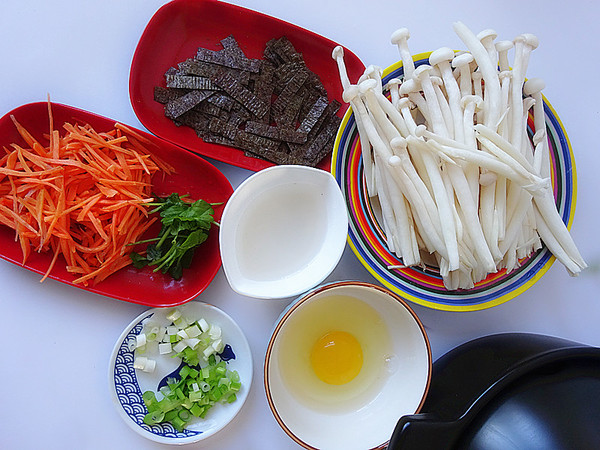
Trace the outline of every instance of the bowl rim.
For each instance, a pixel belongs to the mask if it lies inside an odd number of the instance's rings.
[[[363,236],[357,236],[353,229],[351,217],[349,223],[348,244],[363,266],[381,283],[389,289],[399,294],[411,302],[433,309],[448,311],[461,312],[484,310],[504,303],[518,296],[530,288],[550,269],[556,258],[549,251],[545,245],[539,250],[523,260],[524,265],[531,265],[535,269],[532,274],[529,269],[523,272],[518,269],[514,271],[520,276],[512,283],[519,283],[515,286],[509,286],[509,290],[499,289],[492,298],[466,303],[453,303],[454,298],[444,298],[437,301],[438,297],[434,291],[430,292],[429,299],[421,297],[420,292],[412,293],[402,284],[416,283],[415,279],[404,281],[395,277],[388,277],[378,272],[388,270],[381,266],[378,261],[371,261],[368,256],[364,256],[357,245],[365,239]],[[564,195],[560,198],[565,206],[561,218],[570,230],[573,222],[577,199],[577,177],[575,161],[573,150],[565,128],[556,111],[544,95],[543,97],[546,116],[546,125],[550,122],[557,134],[556,148],[565,158],[564,162],[568,164],[563,175],[565,187],[570,188],[570,195]],[[348,125],[354,114],[350,106],[342,119],[335,141],[332,156],[331,172],[341,186],[343,181],[338,176],[341,154],[343,150],[339,144],[347,138],[346,134],[350,132]],[[383,69],[382,77],[384,81],[394,72],[404,67],[401,60]],[[413,61],[418,64],[427,64],[432,51],[413,54]],[[342,189],[345,197],[350,218],[353,214],[348,205],[347,193]],[[481,297],[480,293],[472,294],[476,299]],[[562,169],[562,161],[558,161],[559,169]],[[554,170],[551,177],[554,182]],[[461,296],[457,296],[454,300],[459,300]],[[499,281],[493,281],[494,286]],[[499,271],[497,275],[505,272]]]
[[[294,301],[282,312],[275,325],[266,348],[263,367],[263,385],[269,407],[277,423],[290,438],[303,447],[310,450],[319,450],[309,444],[296,435],[286,424],[279,413],[271,393],[270,386],[269,368],[276,338],[287,320],[288,320],[295,310],[314,297],[335,288],[352,286],[371,289],[392,299],[408,312],[420,330],[426,349],[428,364],[426,384],[419,404],[413,414],[419,413],[427,397],[431,381],[433,365],[431,346],[428,335],[422,322],[407,301],[397,294],[381,286],[372,283],[360,281],[338,281],[319,286],[304,294]],[[388,440],[369,450],[384,450],[387,446],[393,430],[391,430]]]
[[[344,197],[338,184],[331,172],[316,168],[292,164],[274,166],[263,169],[247,178],[234,190],[223,210],[221,218],[221,226],[219,236],[219,245],[223,270],[230,287],[238,294],[260,299],[276,299],[287,298],[299,295],[311,289],[320,283],[337,267],[345,249],[348,235],[348,217]],[[328,265],[321,271],[319,277],[314,277],[306,284],[299,286],[293,284],[291,288],[272,290],[261,288],[260,292],[253,287],[242,289],[234,276],[239,272],[237,262],[238,258],[234,249],[227,250],[224,243],[228,241],[228,246],[233,246],[230,238],[236,233],[239,216],[231,226],[227,219],[231,214],[231,210],[236,204],[241,194],[250,185],[262,182],[262,178],[278,171],[286,171],[303,172],[311,176],[306,178],[306,183],[313,179],[324,180],[322,184],[327,188],[328,204],[334,203],[343,213],[335,216],[334,220],[329,222],[331,226],[334,222],[340,229],[344,228],[343,236],[335,234],[329,241],[334,243],[333,248],[328,251]],[[273,285],[272,282],[264,281],[260,285],[265,286]],[[315,255],[321,254],[324,250],[320,249]],[[288,181],[283,181],[280,185],[289,184]],[[260,191],[251,198],[256,199]]]

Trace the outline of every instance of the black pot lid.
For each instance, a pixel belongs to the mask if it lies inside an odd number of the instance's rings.
[[[449,352],[434,363],[430,389],[420,414],[401,418],[390,441],[388,450],[425,449],[537,449],[600,448],[600,349],[549,336],[521,333],[510,333],[489,336],[466,343]]]

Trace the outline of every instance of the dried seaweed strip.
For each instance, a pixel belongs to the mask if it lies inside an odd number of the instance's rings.
[[[333,120],[341,106],[341,105],[338,101],[334,99],[327,105],[324,112],[319,118],[309,133],[308,139],[310,140],[314,138],[321,130],[326,122]]]
[[[229,50],[228,49],[215,51],[199,47],[196,54],[196,59],[200,61],[216,64],[230,68],[242,70],[257,73],[260,69],[260,65],[255,62],[255,60],[248,59],[242,52],[241,56],[238,52]]]
[[[269,111],[269,105],[260,99],[253,93],[240,84],[237,80],[227,73],[223,73],[218,77],[214,79],[215,83],[251,112],[258,117],[261,118]]]
[[[210,79],[215,77],[223,71],[231,71],[236,77],[240,77],[246,84],[249,77],[247,72],[244,72],[237,69],[232,69],[216,64],[200,61],[194,58],[190,58],[181,63],[178,64],[178,68],[175,75],[188,76],[196,76]]]
[[[199,61],[211,63],[215,64],[224,65],[224,54],[220,51],[216,51],[201,47],[200,46],[197,50],[195,58]]]
[[[239,67],[249,72],[256,73],[260,71],[262,64],[262,60],[248,58],[240,47],[233,35],[229,35],[229,36],[220,41],[224,49],[223,51],[233,55],[238,58],[243,67]]]
[[[254,79],[254,87],[253,92],[259,99],[269,105],[271,105],[274,91],[274,75],[275,67],[270,63],[265,61],[259,74]],[[266,114],[261,118],[265,122],[270,122],[270,114]]]
[[[320,79],[317,74],[311,71],[307,68],[308,74],[309,74],[309,78],[306,84],[309,85],[319,93],[323,96],[327,97],[327,92]]]
[[[283,64],[277,67],[276,68],[274,74],[274,90],[276,94],[280,93],[290,81],[293,77],[302,72],[304,72],[308,77],[308,71],[303,64],[293,63]]]
[[[229,116],[226,122],[238,128],[247,121],[249,117],[247,112],[241,111],[232,111]]]
[[[179,126],[187,126],[193,128],[198,133],[207,130],[209,125],[210,117],[204,114],[199,112],[192,109],[175,119],[175,123]]]
[[[212,91],[207,91],[193,90],[188,93],[169,102],[165,106],[165,115],[170,118],[175,119],[201,103],[205,99],[212,94]]]
[[[235,142],[238,147],[256,154],[260,154],[264,152],[272,151],[276,151],[279,146],[279,141],[274,140],[255,135],[244,131],[239,131],[236,136]]]
[[[280,142],[278,146],[275,146],[266,148],[262,147],[259,154],[251,150],[245,150],[245,156],[263,159],[263,160],[267,160],[276,164],[295,164],[295,158],[290,154],[286,143]]]
[[[245,56],[240,48],[238,43],[234,36],[230,35],[225,38],[220,41],[220,42],[224,49],[231,52],[240,54]]]
[[[288,128],[284,128],[280,130],[279,137],[282,141],[293,144],[304,144],[307,140],[308,133]]]
[[[304,95],[300,92],[290,99],[280,116],[275,116],[275,120],[278,125],[285,125],[290,126],[294,125],[299,114],[299,112],[304,101]]]
[[[286,36],[277,39],[273,39],[267,42],[264,53],[263,53],[266,58],[278,65],[283,63],[296,62],[304,62],[304,59],[301,53],[297,52],[293,45]]]
[[[328,101],[326,97],[319,97],[313,104],[310,110],[306,114],[303,119],[298,128],[298,131],[302,131],[307,133],[310,132],[325,111],[328,105]]]
[[[186,89],[168,88],[160,86],[156,86],[154,89],[154,97],[153,95],[154,100],[160,103],[165,104],[182,96],[190,91]]]
[[[205,134],[199,135],[206,143],[210,143],[228,146],[231,147],[237,147],[234,141],[226,138],[220,134],[208,133],[203,133]]]
[[[206,90],[217,90],[218,88],[209,78],[200,76],[182,75],[175,74],[171,75],[165,75],[166,83],[167,88],[181,88],[185,89]]]
[[[299,144],[306,142],[307,137],[307,133],[299,132],[293,128],[287,127],[273,126],[260,122],[252,121],[248,121],[245,125],[244,131],[260,136],[275,140]]]
[[[204,63],[199,62],[193,58],[189,58],[177,64],[177,68],[174,74],[185,75],[192,75],[205,76],[201,69],[201,67]]]
[[[194,110],[198,112],[217,117],[221,115],[222,109],[220,108],[216,105],[207,101],[204,101],[194,107]]]
[[[246,122],[244,130],[249,133],[265,137],[272,139],[279,139],[279,133],[278,128],[265,123],[253,121]]]
[[[267,42],[263,51],[263,57],[268,61],[269,61],[276,66],[283,64],[284,62],[275,50],[276,39],[272,39]]]
[[[333,128],[336,135],[341,120],[336,114],[342,104],[334,100],[329,103],[308,134],[307,140],[303,145],[289,144],[291,153],[297,157],[306,161],[315,159],[323,150],[329,139]]]
[[[277,117],[282,115],[285,109],[300,89],[306,80],[307,76],[306,72],[302,71],[296,74],[288,81],[283,89],[277,98],[272,105],[273,111],[273,115]]]
[[[235,102],[231,97],[218,91],[206,100],[221,109],[227,111],[231,111],[232,108]]]
[[[250,120],[256,120],[258,119],[252,112],[247,109],[240,103],[236,101],[235,100],[231,110],[231,114],[236,114],[243,118],[245,120],[243,121]]]
[[[305,163],[311,165],[316,165],[332,150],[333,142],[337,133],[341,120],[338,116],[334,115],[324,126],[310,146],[304,156]]]
[[[249,81],[251,73],[249,72],[201,61],[194,59],[188,59],[178,65],[178,70],[177,74],[184,75],[193,75],[205,77],[212,79],[224,72],[230,72],[242,85],[247,85]]]
[[[299,122],[302,122],[305,118],[310,112],[315,103],[319,98],[324,96],[320,95],[317,91],[306,84],[302,87],[304,100],[305,100],[301,106],[298,116]]]
[[[292,76],[301,71],[305,72],[308,78],[305,85],[313,89],[322,96],[327,96],[327,92],[317,74],[313,72],[305,65],[303,61],[301,62],[291,61],[293,62],[286,63],[278,67],[277,68],[276,76],[278,85],[284,86]]]
[[[209,123],[208,131],[215,134],[219,134],[229,140],[233,141],[236,139],[239,129],[236,127],[222,120],[217,118],[212,118]]]

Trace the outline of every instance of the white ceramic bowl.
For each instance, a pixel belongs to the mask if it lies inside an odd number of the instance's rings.
[[[165,325],[169,323],[165,316],[174,308],[155,308],[142,313],[127,326],[117,341],[112,354],[109,366],[109,382],[112,399],[117,411],[130,428],[142,436],[153,441],[165,444],[186,444],[200,441],[214,434],[223,428],[235,417],[242,407],[248,395],[252,381],[253,370],[252,357],[248,343],[242,331],[232,318],[215,306],[205,303],[193,301],[177,307],[184,316],[198,319],[203,318],[209,323],[221,326],[224,342],[230,345],[234,357],[227,362],[228,369],[235,370],[239,373],[242,386],[235,401],[230,404],[215,404],[204,419],[197,419],[192,422],[182,431],[178,431],[169,423],[162,423],[154,425],[148,425],[143,422],[147,409],[142,398],[143,391],[150,390],[155,391],[163,378],[178,368],[180,360],[169,355],[145,354],[158,362],[154,373],[146,373],[133,367],[135,353],[128,347],[128,342],[142,332],[144,322],[150,318]]]
[[[224,271],[228,281],[233,290],[243,295],[258,298],[284,298],[301,294],[323,281],[337,265],[346,244],[348,221],[344,199],[334,177],[328,172],[318,169],[295,165],[281,165],[261,170],[248,178],[236,189],[226,205],[221,219],[220,236],[220,248]]]
[[[428,338],[420,321],[404,300],[395,294],[381,287],[361,282],[338,282],[316,288],[291,304],[282,314],[277,323],[267,348],[264,370],[264,381],[268,403],[278,423],[293,440],[307,449],[363,449],[385,448],[401,415],[418,413],[423,403],[430,383],[432,360]],[[332,331],[347,332],[355,336],[362,348],[363,362],[359,374],[352,380],[343,384],[327,384],[316,375],[311,362],[311,350],[318,337]]]

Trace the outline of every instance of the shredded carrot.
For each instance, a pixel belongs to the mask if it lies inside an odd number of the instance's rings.
[[[14,116],[10,117],[29,149],[16,144],[3,148],[5,154],[0,159],[0,224],[13,228],[21,247],[24,265],[32,250],[52,253],[51,262],[41,281],[48,277],[60,256],[65,260],[67,271],[75,277],[74,282],[86,285],[97,283],[131,263],[129,256],[131,249],[128,244],[138,241],[154,220],[148,217],[147,203],[151,202],[151,179],[156,172],[173,173],[173,168],[155,156],[146,146],[152,142],[128,127],[117,123],[112,130],[99,132],[88,125],[65,123],[63,137],[54,127],[51,104],[47,102],[50,127],[46,147],[18,122]]]

